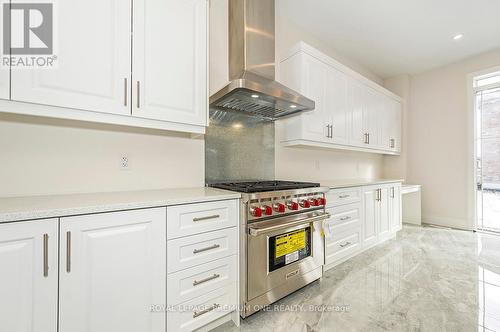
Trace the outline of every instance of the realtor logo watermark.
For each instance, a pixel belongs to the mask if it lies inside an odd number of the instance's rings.
[[[53,3],[36,3],[4,3],[2,7],[3,13],[3,52],[1,62],[1,67],[24,68],[55,68],[57,57],[54,53],[54,7]]]

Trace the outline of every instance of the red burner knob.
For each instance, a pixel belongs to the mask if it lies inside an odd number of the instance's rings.
[[[319,204],[323,206],[327,205],[326,204],[326,199],[324,198],[319,198],[321,199],[317,199],[319,200]]]
[[[262,216],[262,209],[258,207],[255,207],[250,209],[250,212],[252,216],[257,217],[257,218]]]
[[[273,211],[272,207],[268,206],[264,206],[261,208],[263,208],[265,215],[272,215]]]
[[[318,199],[311,199],[310,201],[312,205],[313,206],[317,207],[318,205],[319,207],[320,203]]]
[[[309,201],[307,200],[304,200],[300,201],[300,206],[304,208],[310,208],[311,205]]]
[[[280,213],[284,213],[286,209],[285,205],[281,203],[276,203],[278,204],[274,204],[274,207],[273,205],[275,211]]]
[[[296,202],[290,201],[292,202],[290,202],[287,204],[289,209],[292,210],[298,210],[299,208],[299,204]]]

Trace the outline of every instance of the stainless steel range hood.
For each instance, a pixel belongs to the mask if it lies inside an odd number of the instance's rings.
[[[316,103],[293,90],[275,81],[275,0],[229,0],[229,77],[230,83],[210,97],[210,106],[217,109],[242,112],[268,120],[273,120],[299,112],[314,109]]]

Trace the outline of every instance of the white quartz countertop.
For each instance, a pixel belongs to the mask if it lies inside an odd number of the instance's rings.
[[[329,180],[319,181],[322,186],[328,187],[331,189],[345,188],[352,187],[365,186],[382,184],[400,182],[404,182],[404,179],[339,179],[337,180]]]
[[[6,222],[37,219],[87,214],[155,207],[231,199],[237,199],[241,197],[240,193],[211,188],[198,187],[200,188],[187,188],[121,192],[76,194],[45,196],[13,197],[0,198],[0,223]]]

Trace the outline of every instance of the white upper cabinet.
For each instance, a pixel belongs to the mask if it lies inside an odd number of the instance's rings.
[[[132,332],[164,332],[166,328],[165,313],[151,311],[151,305],[162,305],[166,303],[166,208],[117,212],[61,218],[60,223],[59,322],[59,332],[100,332],[109,331]]]
[[[346,144],[348,140],[348,119],[347,96],[347,77],[341,72],[333,68],[316,58],[305,53],[301,53],[282,62],[280,68],[280,81],[294,90],[315,101],[315,109],[295,116],[284,119],[281,123],[285,126],[285,140],[302,140],[326,143]]]
[[[12,332],[53,332],[57,330],[58,261],[58,219],[51,219],[28,222],[0,224],[0,264],[1,268],[0,279],[0,330]]]
[[[401,153],[402,137],[402,102],[394,100],[389,100],[389,104],[388,108],[389,112],[389,119],[388,123],[390,123],[388,130],[389,134],[389,143],[390,149],[397,153]]]
[[[314,100],[316,104],[315,110],[282,120],[278,122],[279,139],[285,146],[318,146],[390,154],[396,154],[400,152],[401,131],[401,99],[387,90],[381,87],[308,45],[302,42],[291,50],[291,55],[281,61],[279,69],[279,79],[282,83]]]
[[[204,126],[207,120],[207,9],[207,0],[139,0],[134,2],[133,85],[133,107],[132,114],[139,117]]]
[[[327,74],[325,98],[325,112],[329,121],[327,121],[330,125],[330,138],[333,143],[340,144],[347,144],[349,139],[348,135],[349,113],[347,105],[347,76],[341,72],[331,67],[327,67]]]
[[[130,33],[131,29],[131,7],[129,1],[117,0],[65,0],[57,3],[55,14],[58,22],[55,37],[55,53],[57,57],[56,68],[48,69],[12,69],[12,100],[107,113],[130,114],[129,89],[131,61],[130,55],[131,43]]]
[[[10,99],[21,103],[0,103],[0,111],[61,118],[197,133],[204,133],[208,115],[208,79],[207,75],[208,47],[208,0],[64,0],[55,6],[54,53],[57,57],[54,68],[38,69],[12,69]],[[9,98],[9,72],[0,69],[0,98]]]

